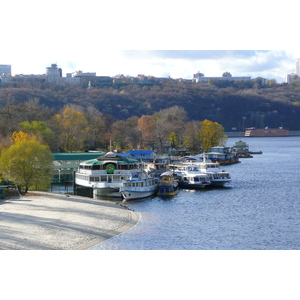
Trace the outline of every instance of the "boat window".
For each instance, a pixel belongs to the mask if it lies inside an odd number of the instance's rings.
[[[95,177],[95,181],[99,181],[99,177]]]
[[[116,181],[120,181],[121,180],[121,176],[119,175],[114,175],[113,180]]]
[[[106,182],[107,180],[107,176],[101,176],[101,181],[105,182],[104,181]]]
[[[90,181],[93,181],[91,182],[95,181],[95,178],[94,177],[90,177]]]

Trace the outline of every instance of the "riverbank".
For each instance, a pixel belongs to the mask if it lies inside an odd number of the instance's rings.
[[[55,194],[38,192],[36,193],[30,193],[25,196],[20,196],[14,195],[0,201],[0,250],[79,250],[86,249],[104,240],[121,233],[127,230],[136,224],[138,220],[138,215],[134,212],[112,202],[70,195]]]

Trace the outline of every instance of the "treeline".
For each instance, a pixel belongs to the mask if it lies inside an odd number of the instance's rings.
[[[171,82],[163,84],[150,86],[132,85],[96,87],[63,84],[57,85],[28,85],[17,88],[11,87],[0,87],[0,133],[3,141],[10,138],[11,134],[27,126],[27,131],[33,130],[33,121],[44,122],[46,126],[52,133],[52,137],[48,134],[47,142],[50,146],[52,151],[68,151],[77,147],[80,150],[106,146],[109,140],[120,140],[120,147],[136,147],[144,143],[141,137],[141,131],[138,127],[138,121],[144,116],[151,116],[155,122],[162,110],[162,116],[171,119],[178,145],[183,143],[184,132],[183,128],[189,126],[192,121],[199,122],[206,119],[222,125],[226,131],[231,131],[233,127],[238,131],[242,131],[246,127],[253,127],[262,128],[266,126],[273,127],[283,126],[291,130],[300,130],[300,95],[298,86],[271,84],[263,88],[258,80],[251,83],[235,82],[221,85],[217,82],[207,84],[203,83]],[[73,122],[80,117],[81,121],[75,126],[65,127],[68,123],[67,118],[74,118]],[[176,123],[176,113],[182,113],[186,115]],[[78,144],[68,141],[72,135],[76,137]],[[82,132],[71,132],[72,127],[77,129],[81,127]],[[181,126],[182,132],[176,132],[177,126]],[[153,143],[157,141],[147,139]]]

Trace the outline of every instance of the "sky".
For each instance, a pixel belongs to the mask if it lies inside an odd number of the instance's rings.
[[[248,76],[275,79],[279,82],[284,82],[287,73],[295,73],[295,64],[300,55],[300,47],[296,43],[294,36],[298,35],[296,23],[298,19],[293,1],[288,0],[279,5],[271,1],[262,1],[253,0],[250,5],[235,0],[207,2],[188,0],[184,2],[163,0],[147,2],[132,0],[123,1],[119,0],[111,1],[87,0],[83,2],[66,0],[39,1],[35,0],[10,0],[1,5],[1,29],[0,64],[12,64],[12,74],[44,74],[47,67],[55,63],[61,68],[64,76],[68,73],[80,70],[84,72],[96,72],[97,76],[114,76],[118,74],[133,76],[140,74],[162,77],[183,78],[190,79],[199,71],[206,76],[215,77],[221,76],[225,72],[230,72],[234,76]]]

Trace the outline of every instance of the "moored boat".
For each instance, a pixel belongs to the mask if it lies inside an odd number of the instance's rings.
[[[198,163],[201,171],[209,176],[211,182],[211,186],[223,186],[228,183],[231,182],[231,177],[229,173],[224,170],[220,169],[220,164],[217,162],[212,162],[212,161],[205,158],[205,155],[203,155],[203,161]]]
[[[249,151],[249,145],[247,143],[240,140],[241,141],[236,142],[234,146],[231,148],[231,152],[235,154],[237,157],[242,158],[253,158]]]
[[[230,147],[216,146],[218,147],[213,147],[211,148],[211,152],[206,153],[206,157],[212,161],[213,162],[217,162],[221,165],[226,165],[238,163],[240,162],[238,157],[233,153],[232,154],[231,149]]]
[[[138,160],[127,157],[124,157],[112,152],[105,153],[106,154],[95,159],[90,160],[81,162],[77,171],[75,175],[75,182],[77,186],[92,188],[93,190],[93,195],[95,198],[100,197],[104,197],[123,198],[120,192],[120,188],[123,184],[123,182],[131,178],[133,173],[141,172],[141,164]]]
[[[209,176],[200,170],[198,165],[192,164],[171,164],[173,165],[169,165],[169,170],[173,171],[175,179],[178,180],[179,186],[180,187],[182,188],[201,189],[211,184],[211,182]]]
[[[161,197],[170,197],[175,195],[178,194],[179,190],[179,187],[178,182],[175,181],[172,171],[167,171],[163,173],[162,172],[161,177],[158,183],[158,188],[157,195]]]
[[[290,136],[290,131],[282,127],[276,128],[269,128],[267,127],[263,129],[258,129],[254,127],[250,127],[252,128],[247,128],[245,132],[245,137],[283,137]]]
[[[264,152],[260,151],[249,151],[250,154],[254,155],[258,154],[262,154]]]
[[[127,180],[123,182],[123,183],[119,190],[125,201],[126,200],[133,200],[145,198],[149,197],[155,194],[157,190],[158,185],[154,178],[153,174],[145,172],[139,172],[141,173],[134,174]]]

